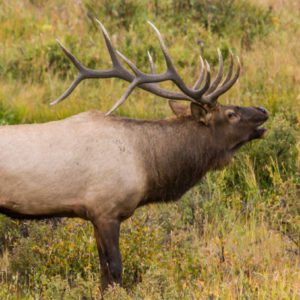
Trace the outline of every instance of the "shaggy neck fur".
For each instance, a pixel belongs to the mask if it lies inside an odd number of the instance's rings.
[[[221,169],[229,163],[232,157],[232,153],[221,147],[219,142],[215,140],[213,129],[205,126],[193,120],[192,117],[183,117],[154,121],[150,121],[134,122],[135,131],[138,127],[141,131],[138,135],[139,139],[135,141],[136,146],[141,150],[142,154],[141,160],[147,174],[147,190],[141,205],[154,202],[166,202],[179,199],[185,192],[193,186],[205,175],[207,171],[214,169]],[[142,123],[144,126],[137,126]]]

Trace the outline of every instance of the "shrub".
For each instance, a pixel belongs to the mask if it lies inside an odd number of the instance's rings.
[[[193,17],[205,27],[211,29],[211,31],[221,36],[232,35],[241,37],[244,45],[249,46],[247,43],[251,43],[255,37],[267,34],[272,27],[271,16],[272,7],[267,10],[246,0],[239,1],[235,0],[224,1],[222,0],[196,0],[194,4],[194,10]]]
[[[271,118],[267,125],[270,127],[265,138],[260,141],[254,141],[249,145],[243,148],[241,152],[238,154],[231,167],[227,179],[231,178],[228,183],[232,183],[232,187],[240,186],[242,191],[245,186],[242,179],[240,170],[244,167],[247,161],[246,157],[249,156],[249,158],[252,163],[260,189],[266,189],[270,188],[274,189],[274,183],[271,176],[277,170],[281,174],[282,180],[286,180],[291,177],[294,177],[297,171],[297,159],[298,155],[297,144],[297,133],[295,125],[293,121],[289,121],[282,113],[278,113],[277,115]]]

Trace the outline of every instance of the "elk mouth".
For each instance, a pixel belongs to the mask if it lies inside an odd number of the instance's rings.
[[[242,141],[236,144],[236,145],[230,150],[234,152],[241,148],[242,146],[248,142],[249,142],[255,139],[260,139],[264,137],[266,135],[267,129],[263,127],[258,127],[252,132],[248,138],[248,139]]]
[[[250,134],[249,141],[254,139],[258,139],[262,138],[266,135],[267,129],[263,127],[259,127],[261,128],[257,128],[251,135]]]
[[[247,142],[252,140],[255,139],[259,139],[263,138],[266,135],[267,129],[263,127],[257,127],[250,135],[247,141]]]
[[[259,127],[268,119],[268,115],[266,116],[265,116],[264,120],[262,120],[258,122],[255,124],[255,128],[251,134],[250,134],[248,138],[245,142],[245,143],[255,139],[260,139],[264,137],[266,135],[267,129],[263,127]]]

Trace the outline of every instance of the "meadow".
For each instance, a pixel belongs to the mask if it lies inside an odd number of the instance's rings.
[[[269,110],[270,118],[266,124],[269,132],[265,138],[245,146],[236,154],[231,166],[224,170],[208,174],[177,203],[154,205],[138,209],[135,214],[122,225],[120,243],[124,266],[123,287],[110,287],[104,299],[300,299],[300,203],[299,199],[300,47],[300,2],[296,0],[167,0],[163,1],[127,0],[51,0],[5,0],[0,2],[0,125],[44,122],[62,119],[80,112],[94,109],[108,111],[124,92],[129,83],[117,79],[91,80],[82,82],[68,99],[55,106],[47,105],[62,94],[76,76],[76,71],[56,43],[57,38],[87,67],[105,70],[110,68],[110,59],[101,33],[94,18],[100,19],[107,29],[116,48],[132,60],[145,72],[150,72],[147,50],[151,51],[157,72],[165,71],[163,55],[156,37],[145,21],[149,20],[157,26],[163,35],[175,65],[187,84],[192,85],[199,71],[199,53],[209,61],[215,74],[218,62],[217,48],[221,49],[224,58],[228,58],[229,48],[241,58],[242,72],[238,83],[227,93],[218,100],[222,103],[262,106]],[[15,221],[0,214],[0,299],[100,299],[100,272],[97,252],[91,224],[78,219],[56,219],[52,221]],[[171,116],[171,111],[166,100],[137,89],[115,113],[133,118],[156,119]],[[163,87],[175,88],[171,83],[162,83]]]

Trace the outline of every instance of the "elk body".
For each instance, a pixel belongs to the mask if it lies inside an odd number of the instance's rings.
[[[60,44],[65,53],[79,70],[79,75],[70,87],[54,104],[66,98],[83,79],[116,77],[132,82],[125,94],[107,114],[97,111],[85,112],[63,120],[40,124],[8,126],[0,126],[0,212],[16,218],[79,217],[93,222],[100,261],[104,288],[110,283],[121,283],[122,271],[122,263],[119,248],[119,231],[121,222],[131,216],[137,207],[150,203],[174,201],[178,199],[210,170],[220,169],[228,165],[235,152],[247,142],[264,136],[266,129],[258,127],[268,119],[268,112],[262,107],[242,107],[221,105],[217,101],[218,97],[229,89],[239,77],[240,64],[232,77],[233,63],[232,54],[228,73],[222,83],[223,67],[223,60],[219,51],[220,66],[217,76],[211,84],[209,64],[201,59],[202,71],[193,89],[188,88],[176,72],[160,34],[153,24],[149,24],[156,30],[167,64],[167,71],[163,74],[156,74],[150,57],[152,74],[142,73],[123,55],[115,51],[102,24],[99,21],[114,67],[107,71],[97,71],[86,68]],[[169,102],[175,116],[170,118],[159,120],[139,120],[120,117],[109,114],[125,101],[135,86],[142,88],[165,98],[190,101],[190,108],[173,100]],[[156,82],[172,80],[182,92],[174,92],[160,88]],[[122,67],[117,55],[121,56],[133,70],[134,75]],[[205,77],[205,83],[200,87]]]

